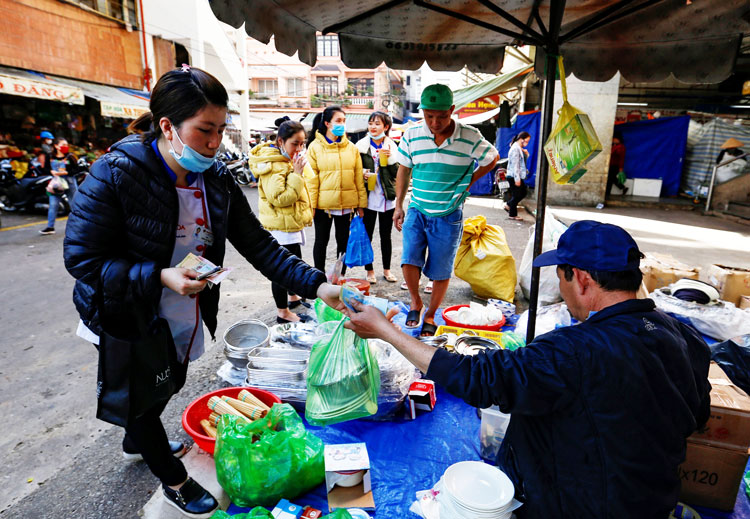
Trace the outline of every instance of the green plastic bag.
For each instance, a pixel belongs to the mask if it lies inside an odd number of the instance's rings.
[[[617,175],[617,181],[621,184],[625,184],[625,183],[627,180],[627,176],[624,171],[619,171]]]
[[[337,310],[329,306],[323,301],[319,298],[314,301],[314,307],[319,324],[330,321],[339,321],[344,318],[343,314]]]
[[[319,341],[312,349],[308,365],[307,394],[305,417],[310,424],[323,426],[372,415],[378,412],[377,399],[380,388],[380,373],[376,358],[370,349],[367,340],[358,337],[353,331],[347,329],[343,326],[349,319],[345,318],[340,321],[329,341]]]
[[[748,498],[750,498],[750,470],[745,473],[744,477],[745,487],[746,485],[745,491]]]
[[[219,510],[212,515],[210,519],[274,519],[272,513],[261,507],[255,507],[250,512],[231,515],[227,514],[226,512]],[[352,519],[352,517],[346,509],[337,509],[332,513],[322,517],[319,519]]]
[[[308,491],[324,481],[323,442],[305,429],[300,417],[289,404],[275,404],[266,416],[248,424],[235,416],[223,415],[219,422],[214,456],[218,482],[236,505],[247,507],[259,505],[273,506],[282,498],[291,499]]]
[[[525,338],[521,335],[517,333],[508,331],[510,332],[503,332],[501,340],[503,348],[511,351],[515,351],[516,349],[525,347],[526,343]]]

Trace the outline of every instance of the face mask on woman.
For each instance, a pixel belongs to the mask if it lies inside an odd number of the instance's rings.
[[[383,139],[385,136],[385,132],[381,132],[380,134],[376,135],[370,134],[371,139],[378,141],[379,140]]]
[[[66,154],[69,152],[69,146],[60,146],[59,149],[61,153]]]
[[[178,140],[183,145],[183,150],[181,155],[178,155],[174,149],[171,141],[169,141],[170,147],[169,153],[181,167],[190,172],[203,172],[212,166],[215,156],[210,158],[204,156],[185,144],[181,139],[175,128],[174,132]]]
[[[343,136],[345,133],[345,124],[333,124],[331,128],[331,133],[336,136],[339,137]]]

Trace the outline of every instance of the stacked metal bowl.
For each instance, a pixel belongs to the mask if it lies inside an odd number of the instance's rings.
[[[269,346],[270,334],[268,327],[261,320],[251,319],[240,321],[230,326],[225,332],[223,337],[224,343],[224,353],[227,358],[234,368],[245,371],[248,361],[248,355],[253,348]]]

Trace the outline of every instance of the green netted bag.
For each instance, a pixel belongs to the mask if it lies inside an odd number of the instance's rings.
[[[309,424],[323,426],[373,415],[378,410],[377,399],[380,388],[380,373],[376,358],[370,349],[367,340],[359,337],[352,331],[344,327],[349,318],[341,319],[330,340],[318,342],[312,349],[308,365],[307,394],[305,416]]]
[[[324,301],[319,298],[314,301],[314,309],[319,323],[322,323],[330,321],[339,321],[345,317],[342,313],[326,304]]]
[[[288,404],[275,404],[265,417],[248,424],[237,416],[223,415],[219,422],[214,456],[218,482],[235,504],[245,507],[260,505],[267,506],[275,505],[281,498],[291,499],[305,493],[324,481],[323,442],[306,430],[298,413]]]

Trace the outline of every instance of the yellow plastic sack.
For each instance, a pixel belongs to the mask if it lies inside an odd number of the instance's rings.
[[[553,180],[559,184],[573,184],[586,173],[585,165],[602,150],[602,146],[587,114],[570,104],[567,99],[566,83],[562,57],[558,56],[558,62],[563,100],[563,104],[558,113],[558,119],[544,147],[545,155],[548,161]]]
[[[463,235],[456,256],[454,267],[456,276],[470,283],[472,289],[479,297],[501,299],[513,303],[516,283],[516,271],[515,262],[507,242],[505,234],[502,228],[487,224],[484,216],[479,215],[465,220],[463,226]]]

